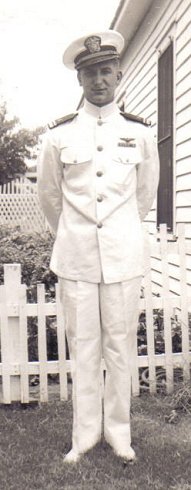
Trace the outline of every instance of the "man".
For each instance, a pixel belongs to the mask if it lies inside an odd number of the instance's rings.
[[[77,462],[80,456],[100,440],[102,417],[102,393],[100,379],[101,359],[103,355],[106,366],[106,374],[104,386],[104,437],[116,453],[127,461],[135,459],[135,452],[131,446],[130,417],[131,365],[136,357],[136,337],[141,277],[143,273],[143,242],[141,222],[148,213],[156,194],[158,179],[158,154],[151,130],[137,117],[121,113],[114,100],[115,91],[123,76],[119,67],[119,57],[125,42],[119,33],[111,30],[81,38],[71,44],[64,53],[63,61],[67,67],[76,69],[79,82],[84,91],[84,106],[78,112],[56,121],[46,136],[39,159],[38,180],[40,201],[46,217],[56,236],[50,267],[59,276],[61,285],[61,297],[64,311],[66,330],[72,364],[73,394],[73,425],[72,448],[65,458],[65,462]]]

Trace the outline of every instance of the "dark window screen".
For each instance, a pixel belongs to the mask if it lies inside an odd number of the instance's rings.
[[[158,145],[160,161],[160,179],[158,191],[157,208],[157,226],[162,223],[166,223],[169,232],[173,230],[173,42],[171,42],[167,49],[163,52],[159,58],[158,65]]]

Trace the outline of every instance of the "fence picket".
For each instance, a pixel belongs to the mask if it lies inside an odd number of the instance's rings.
[[[11,376],[10,379],[11,397],[11,401],[16,401],[20,400],[20,381],[19,364],[20,358],[19,335],[19,319],[18,307],[20,300],[20,293],[22,289],[21,282],[21,266],[18,264],[6,264],[4,267],[4,279],[5,287],[4,285],[5,300],[6,308],[11,307],[11,311],[9,313],[7,310],[7,318],[6,325],[7,331],[5,335],[8,342],[8,349],[9,353],[4,352],[4,354],[7,358],[9,363],[9,368]]]
[[[163,280],[162,289],[163,304],[164,318],[164,332],[165,350],[165,354],[166,366],[165,364],[166,372],[166,378],[167,392],[170,393],[173,391],[173,374],[172,351],[172,344],[171,325],[171,321],[172,309],[169,296],[169,280],[168,269],[167,246],[167,232],[166,225],[162,224],[160,227],[161,252],[162,266],[162,276]]]
[[[138,361],[136,349],[136,345],[135,344],[135,349],[133,349],[134,353],[134,362],[132,365],[131,370],[131,374],[132,392],[133,396],[138,396],[140,392],[139,378]]]
[[[186,262],[186,245],[185,240],[184,225],[179,224],[178,231],[179,243],[180,265],[180,279],[181,301],[181,311],[180,316],[182,335],[182,350],[184,361],[183,368],[183,372],[184,380],[190,379],[190,373],[189,350],[189,337],[188,314],[188,308],[187,289],[187,285]]]
[[[156,380],[155,357],[155,348],[154,335],[153,312],[153,308],[151,278],[150,257],[147,257],[147,261],[148,271],[144,279],[144,285],[145,287],[144,292],[145,298],[146,314],[147,336],[147,349],[148,355],[149,375],[149,389],[150,393],[156,393]]]
[[[40,386],[40,402],[48,402],[48,391],[47,368],[47,350],[46,327],[45,304],[45,293],[44,284],[38,284],[37,287],[38,312],[38,350],[39,364]]]
[[[22,293],[20,297],[21,304],[20,305],[20,372],[21,394],[21,403],[29,403],[29,386],[28,363],[28,352],[27,329],[27,323],[26,300],[26,286],[25,286],[23,287],[22,288]]]
[[[58,348],[59,370],[60,393],[60,399],[63,400],[67,400],[68,397],[67,382],[66,357],[66,340],[65,336],[64,319],[62,311],[62,307],[60,301],[59,283],[56,286],[56,294],[57,316],[57,328]]]
[[[3,403],[7,404],[11,404],[11,388],[10,365],[10,355],[9,346],[8,323],[8,318],[6,304],[5,286],[0,286],[1,307],[0,311],[1,327],[1,348],[2,370],[2,387]]]

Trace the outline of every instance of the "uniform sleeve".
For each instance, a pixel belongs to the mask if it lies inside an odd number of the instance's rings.
[[[55,130],[50,130],[45,134],[41,150],[38,157],[37,166],[37,172],[38,192],[39,200],[45,216],[52,230],[56,233],[57,231],[58,223],[62,208],[62,181],[63,175],[62,164],[60,160],[59,148],[51,132]]]
[[[156,196],[158,186],[159,178],[159,159],[157,145],[156,141],[151,128],[145,128],[145,133],[141,141],[142,152],[143,160],[138,166],[137,173],[137,197],[138,209],[141,221],[143,221],[147,215],[152,206],[154,200]]]

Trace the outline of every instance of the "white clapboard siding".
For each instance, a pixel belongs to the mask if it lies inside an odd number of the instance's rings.
[[[146,223],[149,230],[150,237],[151,236],[156,234],[156,220],[152,221],[150,219],[150,213],[149,213],[147,218],[146,219]]]
[[[189,106],[189,102],[191,95],[191,88],[185,93],[181,93],[179,97],[176,97],[176,109],[177,113],[181,112],[185,108]]]
[[[135,113],[140,112],[138,113],[146,115],[145,114],[147,110],[150,110],[150,106],[154,103],[156,103],[156,84],[155,87],[152,91],[147,93],[147,94],[142,100],[139,105],[135,101],[134,104],[133,109],[131,112]]]
[[[188,140],[191,138],[191,121],[189,121],[182,125],[181,127],[177,128],[176,135],[176,142],[177,144],[181,144],[181,142]]]
[[[130,45],[124,58],[123,68],[124,74],[124,84],[127,89],[127,98],[130,88],[129,83],[131,80],[131,76],[135,78],[137,85],[139,78],[141,82],[141,74],[140,72],[143,68],[148,75],[146,79],[149,77],[149,71],[147,72],[148,60],[153,59],[154,53],[153,47],[157,47],[160,42],[171,27],[173,21],[177,23],[178,28],[176,33],[177,37],[180,37],[185,28],[185,22],[181,20],[180,25],[178,23],[178,16],[183,17],[188,15],[188,10],[190,7],[186,0],[183,2],[178,0],[171,2],[165,2],[164,7],[159,9],[155,9],[155,5],[153,5],[137,31]]]
[[[187,173],[189,174],[185,174],[178,176],[177,177],[177,181],[176,190],[177,192],[180,191],[188,190],[188,192],[191,188],[191,173]]]
[[[185,235],[187,239],[191,240],[191,221],[190,223],[186,223],[184,224],[185,226]]]
[[[176,127],[178,128],[189,122],[190,122],[190,116],[191,118],[190,109],[190,104],[188,99],[188,103],[186,107],[180,112],[176,114]]]
[[[181,266],[180,265],[180,255],[176,254],[169,254],[169,262],[170,264],[174,264],[177,267]],[[188,271],[188,274],[191,270],[191,257],[190,253],[187,253],[186,256],[186,267]],[[186,243],[187,245],[187,240]]]
[[[151,70],[149,67],[147,73],[145,73],[145,67],[143,66],[140,73],[139,83],[137,83],[137,78],[131,78],[133,79],[128,81],[129,87],[129,91],[127,85],[126,89],[126,94],[128,94],[128,101],[129,107],[132,103],[134,106],[135,102],[135,96],[136,98],[136,103],[139,104],[142,100],[144,97],[146,95],[154,89],[155,89],[156,85],[156,62],[154,58],[154,62],[152,63]],[[131,90],[130,91],[130,86],[131,86]],[[130,85],[131,81],[132,85]]]
[[[190,57],[191,43],[191,39],[189,39],[189,25],[187,25],[187,29],[186,32],[184,31],[183,39],[181,38],[184,43],[184,45],[182,41],[182,45],[180,50],[179,42],[178,44],[177,42],[176,51],[176,58],[177,66],[180,66],[184,64],[186,59],[187,61]]]
[[[144,112],[144,118],[149,119],[147,120],[151,121],[152,126],[156,127],[156,121],[157,117],[156,112],[156,100],[153,100],[148,107],[145,107]],[[156,136],[157,134],[157,129],[155,132]],[[133,110],[132,112],[134,112]]]
[[[176,84],[178,85],[187,75],[190,71],[190,57],[186,59],[185,59],[183,63],[181,65],[177,65],[176,74]]]
[[[186,96],[186,94],[188,94],[190,90],[190,73],[189,73],[177,84],[176,89],[176,98],[178,99],[182,94]]]
[[[191,189],[187,189],[189,190],[184,190],[181,192],[177,192],[176,199],[177,208],[178,207],[190,207],[191,209]]]
[[[49,402],[49,393],[48,374],[59,374],[59,396],[61,400],[66,400],[68,396],[67,373],[71,372],[71,361],[66,358],[66,345],[63,313],[60,300],[59,283],[56,287],[56,293],[55,302],[46,302],[44,284],[37,284],[37,303],[27,303],[26,294],[26,286],[21,284],[21,267],[17,264],[5,265],[4,285],[0,287],[1,353],[0,372],[2,383],[0,383],[0,402],[9,403],[16,401],[27,403],[33,400],[33,392],[31,392],[30,379],[32,375],[37,376],[39,380],[39,386],[34,398],[42,402]],[[185,381],[190,377],[191,345],[189,333],[190,329],[188,315],[191,310],[191,294],[188,290],[188,282],[186,257],[188,253],[191,254],[191,242],[185,240],[183,227],[179,226],[179,239],[175,242],[169,242],[166,230],[166,225],[161,225],[159,234],[151,239],[151,258],[147,256],[148,273],[143,280],[143,296],[140,300],[140,312],[145,311],[146,317],[147,343],[147,355],[137,355],[135,360],[132,381],[132,395],[138,395],[140,391],[142,371],[146,368],[149,373],[149,383],[147,387],[151,393],[155,393],[158,385],[157,376],[157,368],[162,367],[166,374],[166,390],[170,393],[174,386],[174,369],[177,367],[182,369]],[[27,331],[27,317],[37,317],[38,329],[38,361],[28,362]],[[47,332],[46,323],[49,316],[55,316],[57,325],[58,359],[53,361],[47,361]],[[164,336],[165,350],[164,354],[155,354],[155,344],[153,312],[158,309],[163,310],[164,326]],[[182,341],[182,352],[172,353],[172,324],[171,319],[176,312],[181,325]],[[169,272],[169,265],[176,255],[178,255],[177,263],[179,267],[177,279],[178,289],[176,294],[171,292],[171,278]],[[162,267],[159,276],[160,280],[153,282],[153,261]],[[101,367],[105,369],[104,360]],[[157,258],[153,259],[153,253]],[[161,296],[155,296],[158,292]],[[156,266],[155,277],[157,273]]]
[[[189,29],[189,22],[191,14],[191,5],[189,0],[181,0],[179,1],[178,2],[178,6],[179,5],[177,13],[177,38],[179,38],[180,34],[184,32],[186,28]],[[174,1],[173,3],[175,4],[176,2]]]
[[[177,171],[176,173],[177,177],[180,177],[182,175],[188,174],[190,173],[190,169],[191,165],[190,157],[188,155],[188,157],[179,161],[177,161],[177,165],[176,167]]]
[[[179,266],[170,262],[169,265],[168,269],[169,275],[169,288],[170,292],[175,294],[176,295],[180,295],[181,293],[181,275]],[[153,286],[152,290],[154,294],[155,293],[159,292],[161,295],[162,279],[162,274],[161,269],[158,265],[156,259],[152,259],[152,269],[151,274]],[[191,292],[191,271],[187,269],[187,295],[190,296]]]
[[[176,208],[176,218],[177,224],[180,223],[191,223],[191,209],[186,207]]]
[[[133,112],[135,112],[138,106],[140,111],[144,102],[145,102],[144,107],[148,107],[149,106],[155,101],[156,101],[156,77],[154,77],[147,85],[143,86],[139,93],[136,95],[136,99],[134,96],[130,101],[130,97],[128,100],[128,105],[129,107],[133,107]]]
[[[184,141],[180,144],[177,145],[176,150],[176,156],[177,160],[179,160],[185,158],[190,155],[190,151],[191,139],[190,137],[190,140]]]
[[[189,31],[190,27],[190,18],[188,18],[185,26],[183,30],[182,28],[179,35],[176,35],[176,56],[178,57],[182,51],[183,49],[184,51],[185,46],[190,43],[190,35]],[[185,56],[183,57],[183,61],[184,63]]]
[[[168,256],[168,260],[170,265],[174,264],[177,267],[181,266],[180,265],[180,254],[177,254],[176,251],[172,251],[172,253],[169,253]],[[161,259],[160,255],[152,257],[151,258],[151,268],[157,270],[161,273],[162,268]],[[188,249],[186,255],[186,265],[188,270],[191,270],[191,257],[190,253],[191,253],[189,249],[190,245],[190,241],[186,241],[186,245],[188,242]],[[173,242],[171,245],[171,246],[173,250]],[[175,242],[175,246],[177,246],[177,242]],[[184,227],[185,229],[185,224]]]
[[[179,1],[170,2],[174,4],[176,10],[177,18],[177,37],[179,37],[180,33],[185,30],[185,26],[189,24],[189,16],[191,12],[191,8],[190,1],[188,0],[177,0]]]

